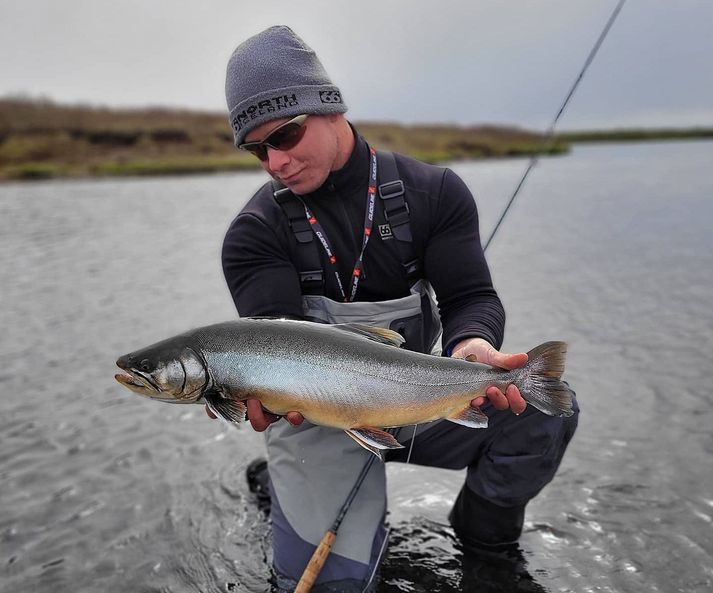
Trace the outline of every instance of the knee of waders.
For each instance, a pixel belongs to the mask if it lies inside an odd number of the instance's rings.
[[[479,496],[464,484],[449,515],[449,520],[457,536],[461,541],[466,550],[476,551],[496,547],[506,547],[514,545],[520,537],[524,522],[525,504],[507,507],[497,505]]]

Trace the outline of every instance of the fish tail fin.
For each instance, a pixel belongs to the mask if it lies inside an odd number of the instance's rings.
[[[516,384],[525,400],[543,413],[552,416],[567,417],[573,415],[572,391],[566,383],[560,380],[564,370],[567,347],[566,343],[558,341],[545,342],[528,352],[528,362],[521,370]]]

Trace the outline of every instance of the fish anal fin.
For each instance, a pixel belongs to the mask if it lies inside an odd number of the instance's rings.
[[[488,424],[488,418],[479,408],[469,405],[464,409],[459,411],[455,414],[448,417],[446,419],[457,424],[472,428],[487,428]]]
[[[238,424],[245,420],[246,412],[247,408],[245,402],[240,400],[224,398],[220,393],[210,393],[203,396],[210,410],[218,417],[231,424]]]
[[[383,456],[380,451],[391,449],[398,449],[404,447],[395,438],[393,435],[379,428],[371,427],[359,427],[357,428],[347,429],[345,432],[365,448],[376,454],[383,460]]]
[[[382,429],[374,427],[360,427],[350,429],[350,432],[355,433],[359,438],[380,449],[393,449],[404,448],[396,439],[394,435]]]
[[[345,430],[345,433],[361,446],[372,453],[379,458],[382,462],[385,461],[385,456],[382,450],[375,447],[362,440],[362,439],[350,430]]]
[[[365,324],[353,323],[348,323],[344,324],[336,324],[331,327],[351,333],[381,343],[398,347],[402,346],[405,342],[404,337],[399,333],[389,329],[381,327],[370,326]]]

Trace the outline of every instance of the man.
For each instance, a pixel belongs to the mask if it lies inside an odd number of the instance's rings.
[[[347,107],[313,51],[287,27],[273,27],[243,42],[233,53],[227,68],[226,94],[236,146],[254,153],[275,183],[264,184],[231,224],[223,246],[223,269],[240,316],[285,316],[323,322],[359,322],[389,327],[403,334],[409,349],[461,357],[472,356],[482,363],[509,369],[524,366],[528,355],[500,353],[506,315],[492,284],[480,243],[477,212],[471,193],[452,171],[372,149],[344,117]],[[468,468],[468,476],[449,518],[465,547],[494,548],[516,542],[522,529],[525,505],[552,479],[576,426],[576,415],[567,419],[548,417],[527,406],[516,387],[511,385],[503,392],[493,387],[471,403],[488,413],[489,429],[475,430],[444,421],[397,432],[396,437],[406,448],[389,453],[386,459],[404,461],[411,449],[411,462],[449,468]],[[339,431],[306,423],[297,411],[281,419],[262,409],[258,400],[247,400],[248,416],[254,429],[267,432],[275,573],[281,592],[293,589],[321,536],[330,526],[369,454]],[[351,507],[314,591],[367,591],[385,544],[385,481],[383,464],[375,463]]]

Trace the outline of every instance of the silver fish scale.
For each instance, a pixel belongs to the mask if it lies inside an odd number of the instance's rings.
[[[306,322],[260,319],[242,319],[201,328],[185,335],[206,358],[215,381],[236,395],[262,389],[297,395],[302,399],[319,403],[328,402],[342,407],[359,408],[368,403],[369,407],[416,404],[456,393],[471,393],[481,385],[510,380],[508,374],[474,363],[416,353],[378,343],[331,326]]]

